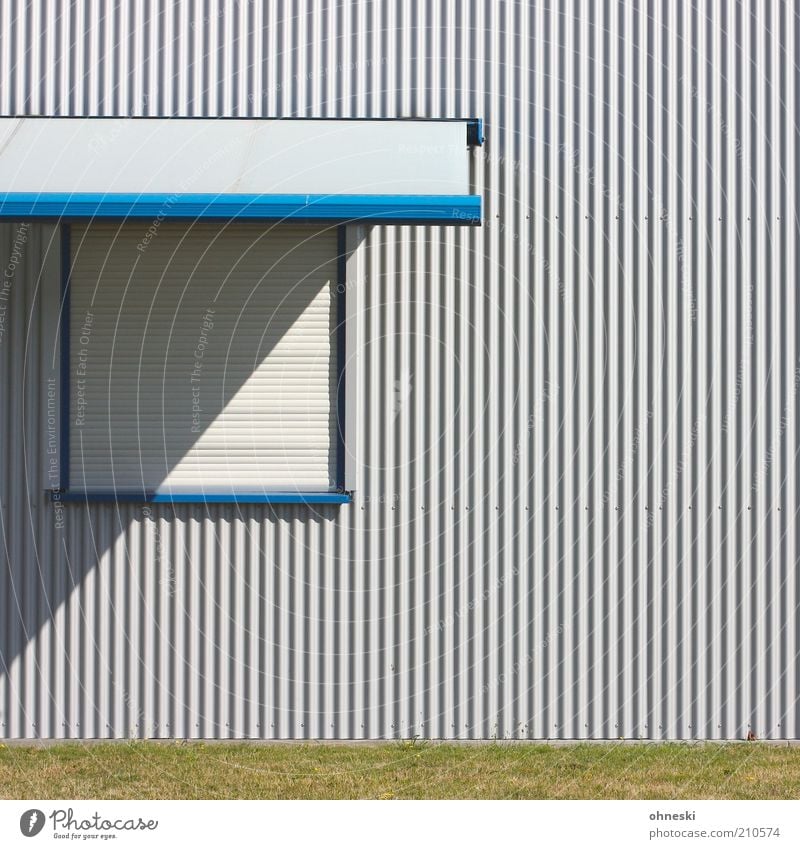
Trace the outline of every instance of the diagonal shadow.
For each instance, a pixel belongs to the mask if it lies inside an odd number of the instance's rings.
[[[81,346],[80,330],[88,312],[94,311],[87,341],[86,373],[104,381],[111,400],[107,409],[92,412],[105,418],[105,432],[112,448],[135,435],[137,452],[114,450],[114,480],[119,488],[153,487],[181,477],[175,471],[189,468],[212,425],[233,412],[233,434],[242,433],[237,423],[260,414],[245,383],[281,352],[286,333],[313,307],[317,324],[326,310],[333,352],[336,332],[335,304],[336,238],[332,232],[330,262],[309,266],[311,228],[298,228],[295,243],[248,285],[242,285],[242,257],[270,233],[264,227],[247,234],[248,244],[233,244],[223,225],[196,232],[197,239],[180,241],[186,225],[174,228],[164,224],[154,239],[174,240],[169,269],[180,270],[187,284],[179,292],[163,285],[163,270],[136,249],[143,228],[109,238],[127,240],[133,247],[130,270],[100,272],[91,300],[73,302],[72,341]],[[32,226],[10,293],[5,338],[0,339],[0,367],[5,382],[19,387],[18,403],[5,404],[0,419],[0,440],[24,444],[2,472],[2,508],[0,516],[3,568],[0,572],[0,737],[9,735],[8,719],[25,699],[13,686],[32,686],[30,675],[45,674],[25,661],[47,622],[70,614],[67,603],[74,593],[97,592],[86,586],[88,576],[142,515],[142,504],[117,505],[113,533],[109,533],[108,505],[70,504],[73,517],[60,532],[52,533],[53,510],[44,491],[41,466],[47,452],[49,410],[42,382],[48,373],[48,354],[56,343],[45,320],[44,255],[58,236],[57,227]],[[88,463],[101,453],[85,444],[72,445],[72,487],[106,478]],[[277,310],[267,311],[261,295],[272,275],[297,280]],[[201,369],[201,415],[194,415],[191,375],[197,364],[197,343],[205,334],[206,348]],[[156,363],[161,370],[154,387],[133,396],[124,389],[133,374],[148,376]],[[16,224],[0,225],[0,259],[4,268],[13,249]],[[111,332],[116,339],[111,360],[92,359],[92,344]],[[297,382],[298,373],[279,365],[262,377]],[[220,248],[235,260],[226,267],[213,253]],[[331,439],[327,467],[335,470],[335,439]],[[81,264],[80,233],[74,233],[76,266]],[[81,673],[54,670],[47,675],[69,674],[79,688]],[[198,514],[202,507],[174,508],[182,515]],[[332,358],[327,378],[335,390],[335,362]],[[313,376],[316,357],[312,351],[305,377]],[[260,329],[257,351],[250,343],[254,326]],[[251,428],[254,439],[245,443],[258,448],[258,428]],[[64,647],[51,646],[54,657],[65,655]],[[211,308],[214,327],[203,326]],[[319,297],[329,280],[331,297]],[[79,630],[86,626],[78,617],[71,627]],[[207,450],[227,450],[216,441]],[[70,526],[83,541],[71,540]],[[49,709],[63,712],[63,705],[52,704]],[[198,259],[198,237],[204,244]],[[133,555],[124,556],[133,567]]]

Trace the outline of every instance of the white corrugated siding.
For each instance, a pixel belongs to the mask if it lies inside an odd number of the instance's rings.
[[[0,343],[3,555],[0,732],[6,736],[500,737],[723,738],[800,736],[797,428],[800,342],[797,288],[798,18],[793,5],[772,0],[709,5],[697,2],[403,2],[145,3],[136,7],[75,3],[58,20],[59,3],[5,3],[0,24],[0,112],[67,115],[476,116],[486,119],[487,145],[473,153],[474,179],[487,215],[481,229],[380,227],[369,233],[359,325],[363,463],[352,507],[68,507],[60,531],[39,486],[47,432],[42,387],[51,340],[42,337],[35,268],[43,236],[32,231],[16,274]],[[107,121],[106,144],[125,131],[125,120]],[[6,255],[15,237],[12,225],[2,230]]]
[[[70,488],[84,490],[216,493],[276,491],[326,492],[336,486],[336,309],[337,229],[236,224],[135,223],[70,226],[71,265],[70,276]]]

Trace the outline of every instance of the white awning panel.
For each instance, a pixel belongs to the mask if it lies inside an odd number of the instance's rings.
[[[117,118],[1,118],[0,123],[0,193],[289,194],[338,195],[469,195],[468,121],[380,120]]]

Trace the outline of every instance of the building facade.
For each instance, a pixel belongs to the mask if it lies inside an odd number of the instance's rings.
[[[59,420],[51,313],[59,308],[43,287],[55,226],[22,221],[0,224],[3,279],[0,294],[0,539],[0,737],[38,737],[743,739],[800,737],[800,603],[797,458],[800,369],[800,302],[796,293],[800,18],[791,3],[606,2],[322,2],[153,2],[129,5],[5,3],[0,22],[0,116],[103,116],[99,147],[117,144],[129,117],[350,118],[481,118],[487,141],[470,152],[470,179],[483,204],[481,227],[381,225],[365,228],[355,289],[353,373],[359,399],[351,502],[338,504],[160,504],[54,501],[45,487]]]

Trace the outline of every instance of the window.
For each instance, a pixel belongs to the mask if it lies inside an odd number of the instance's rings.
[[[341,323],[344,319],[337,287],[339,244],[337,227],[224,223],[155,222],[73,224],[65,227],[64,261],[70,268],[66,288],[62,366],[68,370],[61,389],[68,394],[69,427],[62,430],[62,452],[69,475],[64,488],[83,495],[181,500],[331,500],[347,500],[342,494],[339,366],[343,361]]]

